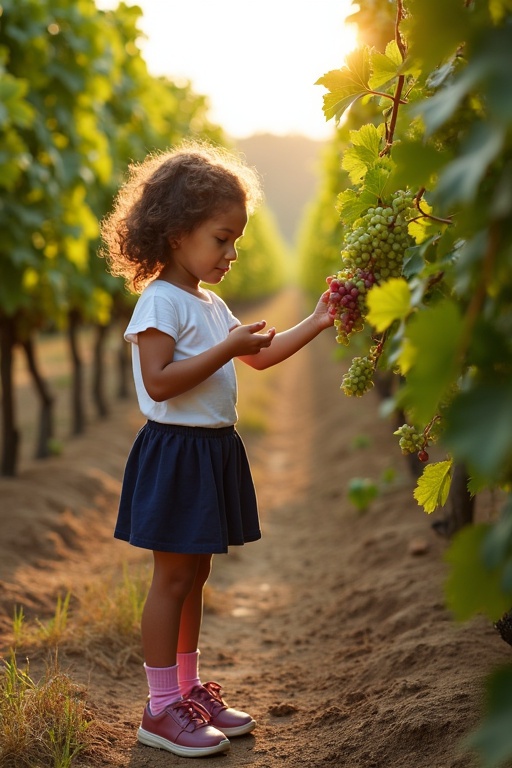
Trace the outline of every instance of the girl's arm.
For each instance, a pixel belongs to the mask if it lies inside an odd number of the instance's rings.
[[[248,359],[270,345],[275,335],[275,330],[271,329],[265,333],[260,333],[265,325],[264,320],[250,325],[238,326],[230,332],[227,338],[218,344],[194,357],[174,362],[175,341],[172,337],[154,328],[150,328],[138,334],[138,342],[142,376],[145,388],[151,398],[159,402],[175,397],[193,388],[208,378],[234,357],[242,357]]]
[[[334,319],[327,313],[327,299],[330,291],[326,291],[320,298],[314,311],[311,315],[295,326],[288,330],[276,334],[270,346],[261,349],[258,354],[247,356],[238,356],[241,361],[256,369],[262,370],[272,366],[288,358],[307,344],[325,329],[333,325]]]

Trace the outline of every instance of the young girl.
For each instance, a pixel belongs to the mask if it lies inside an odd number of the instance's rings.
[[[325,293],[312,314],[296,326],[279,334],[262,320],[242,326],[224,302],[202,284],[219,285],[237,259],[236,243],[261,196],[257,174],[233,154],[203,142],[187,142],[165,153],[150,156],[141,164],[131,166],[128,180],[119,192],[111,215],[102,224],[105,253],[112,274],[124,276],[130,288],[140,295],[124,337],[132,344],[134,380],[140,408],[147,421],[137,436],[126,463],[115,537],[153,551],[153,578],[142,614],[142,641],[149,696],[138,733],[139,742],[184,756],[197,757],[226,751],[230,746],[228,738],[251,732],[257,723],[249,714],[226,706],[218,683],[201,681],[199,670],[199,641],[204,586],[210,572],[212,555],[260,538],[256,498],[244,446],[234,426],[237,420],[234,357],[259,370],[279,363],[300,349],[334,322],[327,312]]]

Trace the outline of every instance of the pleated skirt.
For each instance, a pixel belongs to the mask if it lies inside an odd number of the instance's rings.
[[[148,421],[137,434],[126,463],[114,536],[135,546],[157,551],[198,554],[226,553],[230,546],[257,540],[261,535],[255,490],[244,445],[235,427],[209,428],[170,425]]]

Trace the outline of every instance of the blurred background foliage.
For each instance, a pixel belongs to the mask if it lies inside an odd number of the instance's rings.
[[[103,330],[127,316],[134,302],[121,280],[111,276],[98,256],[99,223],[108,210],[130,162],[141,160],[147,153],[165,149],[191,135],[234,148],[220,126],[212,124],[208,117],[209,105],[206,97],[194,92],[193,86],[150,75],[138,44],[140,8],[120,3],[115,11],[98,10],[93,0],[2,0],[0,7],[0,226],[3,232],[0,247],[0,334],[3,455],[1,473],[9,476],[16,473],[19,435],[17,430],[12,368],[14,348],[25,348],[47,428],[38,445],[37,456],[46,456],[51,439],[51,395],[38,368],[35,342],[39,333],[59,330],[69,333],[73,370],[75,433],[83,429],[78,331],[86,324]],[[230,299],[253,300],[272,294],[282,286],[287,270],[289,250],[266,203],[247,227],[242,254],[226,292]]]
[[[98,10],[92,0],[5,0],[1,5],[0,32],[0,157],[1,223],[4,234],[0,254],[3,277],[0,288],[0,315],[20,318],[19,331],[26,334],[39,324],[53,322],[62,328],[71,309],[77,309],[84,319],[105,322],[113,308],[115,295],[124,296],[123,285],[106,274],[97,259],[98,221],[106,214],[129,162],[140,160],[147,152],[163,149],[192,134],[224,144],[228,142],[220,127],[209,123],[207,98],[194,93],[190,85],[177,85],[166,78],[150,76],[137,44],[139,9],[121,4],[115,12]],[[250,233],[251,247],[257,248],[260,263],[267,261],[274,275],[279,273],[277,248],[270,254],[267,248],[277,234],[269,218],[266,232],[264,215]],[[251,286],[251,295],[263,294],[269,289],[267,280],[255,285],[253,267],[250,279],[240,281],[240,285]],[[274,291],[278,284],[274,277],[270,282]]]

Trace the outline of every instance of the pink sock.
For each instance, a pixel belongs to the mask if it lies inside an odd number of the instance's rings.
[[[168,705],[182,698],[178,682],[177,666],[159,668],[149,667],[144,663],[149,689],[150,701],[150,710],[153,715],[157,715],[163,711]]]
[[[183,696],[187,697],[192,688],[201,684],[198,671],[200,651],[198,650],[188,653],[177,653],[178,675],[179,687]]]

